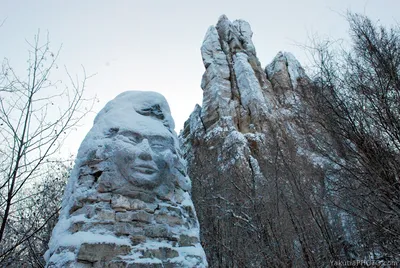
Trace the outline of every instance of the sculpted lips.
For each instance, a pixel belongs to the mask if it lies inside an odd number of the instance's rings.
[[[158,169],[156,165],[149,163],[150,164],[144,163],[143,164],[139,164],[134,166],[135,167],[131,168],[140,173],[146,174],[150,174],[150,175],[155,173],[158,172]]]

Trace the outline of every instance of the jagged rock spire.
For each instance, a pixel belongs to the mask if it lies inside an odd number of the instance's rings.
[[[264,70],[256,56],[250,25],[242,20],[231,21],[224,15],[219,18],[217,25],[208,28],[201,49],[205,72],[202,79],[203,99],[202,107],[198,105],[185,123],[181,138],[185,158],[188,162],[188,172],[193,181],[193,197],[201,224],[201,232],[209,263],[214,267],[305,267],[319,266],[307,247],[313,248],[315,252],[327,252],[330,245],[324,244],[319,228],[320,221],[333,225],[332,211],[319,211],[316,201],[325,190],[324,173],[319,167],[329,161],[313,151],[318,145],[311,134],[311,130],[318,135],[326,135],[314,125],[304,126],[311,108],[304,104],[303,98],[313,85],[298,62],[291,53],[280,52]],[[309,220],[317,214],[319,218],[308,224]],[[318,240],[317,246],[311,244]],[[306,239],[303,233],[309,234]]]
[[[203,76],[201,86],[203,90],[203,106],[201,114],[202,121],[206,129],[212,126],[220,118],[228,116],[235,120],[232,124],[246,131],[251,123],[257,122],[260,118],[252,117],[251,114],[255,115],[259,113],[268,113],[273,104],[266,100],[265,96],[269,94],[271,86],[256,56],[256,52],[251,39],[252,33],[250,26],[247,22],[240,20],[232,22],[223,14],[219,19],[217,25],[209,27],[202,45],[201,50],[203,61],[206,71]]]

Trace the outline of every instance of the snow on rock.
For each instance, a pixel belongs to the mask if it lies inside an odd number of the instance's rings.
[[[87,267],[91,265],[98,267],[123,267],[136,264],[142,267],[165,267],[207,267],[207,262],[199,238],[199,224],[190,194],[191,188],[191,181],[186,172],[186,163],[182,158],[169,107],[164,97],[154,92],[129,91],[119,95],[102,109],[95,119],[93,126],[82,143],[66,189],[58,222],[53,231],[48,250],[45,255],[47,267]]]
[[[203,90],[203,100],[202,107],[193,113],[195,117],[191,116],[191,123],[184,128],[188,131],[190,126],[193,135],[193,128],[206,130],[221,127],[221,124],[215,124],[223,118],[229,117],[234,120],[232,124],[242,132],[249,132],[251,127],[259,124],[253,124],[263,119],[258,117],[259,114],[265,114],[269,113],[274,105],[273,100],[270,96],[272,88],[261,65],[256,56],[256,52],[253,43],[251,39],[253,34],[249,24],[243,20],[237,20],[232,22],[223,14],[219,19],[216,26],[210,26],[205,36],[201,49],[203,62],[206,69],[202,79],[201,86]]]
[[[279,52],[275,57],[271,64],[269,64],[265,69],[265,73],[266,71],[268,78],[272,81],[273,85],[274,80],[283,83],[282,87],[296,89],[298,84],[298,80],[301,79],[307,78],[304,70],[301,65],[297,60],[291,53],[287,52]]]
[[[254,45],[252,41],[252,37],[253,33],[251,29],[250,24],[246,21],[239,19],[240,20],[236,20],[232,23],[234,26],[238,31],[241,36],[242,36],[244,45],[247,51],[250,52],[255,55],[256,53]]]
[[[247,202],[248,195],[243,194],[250,189],[255,189],[264,182],[265,160],[260,160],[261,146],[268,140],[263,133],[268,131],[271,120],[275,120],[271,115],[276,105],[271,85],[257,57],[253,43],[251,39],[253,34],[249,24],[242,20],[231,21],[224,15],[219,18],[215,27],[211,26],[208,30],[201,49],[203,62],[206,69],[202,79],[203,99],[202,107],[197,106],[186,123],[180,138],[184,151],[184,156],[190,166],[188,172],[194,176],[193,185],[196,189],[196,203],[203,208],[198,215],[200,220],[204,220],[203,233],[205,241],[212,241],[216,239],[222,239],[226,250],[215,253],[212,247],[206,248],[207,256],[215,267],[229,267],[233,265],[229,258],[222,260],[215,255],[230,256],[231,252],[242,252],[243,243],[235,241],[234,237],[247,237],[246,228],[237,229],[243,222],[236,219],[245,219],[247,211],[223,210],[224,207],[239,203],[245,208],[252,207]],[[210,220],[207,203],[214,200],[218,201],[214,208],[221,211],[220,220]],[[242,262],[249,266],[260,267],[252,260],[252,256],[245,256]],[[226,223],[226,229],[217,235],[211,230],[219,230],[218,221]],[[249,252],[257,252],[256,243],[245,244]],[[234,215],[234,219],[228,218],[228,215]]]
[[[236,79],[238,88],[240,93],[240,97],[242,105],[253,114],[261,113],[264,109],[266,113],[267,108],[265,107],[266,101],[263,95],[261,87],[259,82],[256,77],[253,69],[248,60],[247,54],[239,52],[233,56],[234,64],[234,70],[236,74]]]
[[[265,69],[266,74],[270,80],[273,87],[274,95],[279,104],[276,108],[274,115],[282,121],[291,121],[294,117],[295,114],[304,109],[302,97],[307,91],[307,89],[310,85],[310,80],[302,67],[295,57],[291,53],[285,52],[279,52],[272,61]]]
[[[286,59],[288,70],[291,80],[293,88],[296,88],[298,79],[305,78],[306,76],[305,72],[301,65],[293,55],[293,54],[286,52],[285,51],[284,56]]]
[[[204,121],[202,122],[206,128],[212,126],[217,118],[210,115],[219,114],[221,111],[220,107],[224,107],[224,108],[222,113],[227,115],[232,112],[230,101],[232,98],[230,79],[230,70],[226,56],[221,47],[219,40],[218,33],[215,27],[211,26],[208,30],[202,45],[201,50],[203,61],[206,68],[206,71],[203,76],[201,86],[206,94],[204,94],[203,107],[201,110],[201,116]]]
[[[202,79],[203,99],[202,106],[197,106],[186,122],[180,140],[184,149],[184,157],[188,163],[188,172],[193,181],[193,199],[197,207],[204,243],[211,246],[205,249],[210,264],[216,267],[228,267],[246,265],[254,267],[275,267],[259,261],[265,257],[258,254],[260,246],[267,241],[261,239],[259,230],[250,225],[251,220],[266,212],[265,208],[275,201],[271,189],[286,188],[293,176],[287,171],[292,159],[301,159],[301,164],[307,172],[315,171],[316,175],[327,164],[324,158],[315,152],[315,144],[307,138],[306,130],[302,128],[310,110],[304,102],[303,93],[312,86],[302,67],[292,54],[281,51],[265,69],[261,68],[252,39],[253,34],[250,25],[242,20],[231,21],[223,14],[215,25],[208,28],[201,50],[205,71]],[[286,227],[277,222],[276,228]],[[231,256],[225,259],[219,256]],[[258,208],[253,207],[257,203]]]

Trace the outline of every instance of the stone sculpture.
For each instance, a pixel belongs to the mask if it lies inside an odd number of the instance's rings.
[[[207,267],[207,262],[199,240],[199,225],[190,194],[191,182],[186,173],[186,167],[181,157],[174,125],[167,102],[160,94],[153,92],[130,91],[121,94],[107,104],[97,116],[93,126],[80,147],[75,165],[68,183],[59,220],[54,229],[46,256],[47,267]]]

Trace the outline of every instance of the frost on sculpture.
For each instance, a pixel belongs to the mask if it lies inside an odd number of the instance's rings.
[[[107,104],[97,116],[93,126],[80,147],[75,165],[66,189],[59,221],[53,231],[48,251],[45,256],[48,267],[207,267],[205,255],[199,241],[199,225],[190,195],[191,183],[186,173],[186,168],[181,157],[172,117],[166,100],[159,93],[130,91],[121,94]]]

